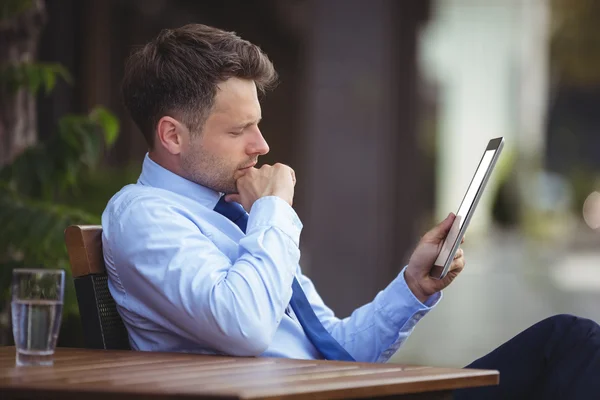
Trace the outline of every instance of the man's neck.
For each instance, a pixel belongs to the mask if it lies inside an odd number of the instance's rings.
[[[175,174],[185,178],[182,170],[174,156],[170,155],[169,156],[165,156],[156,151],[149,150],[148,155],[151,160],[165,169]]]

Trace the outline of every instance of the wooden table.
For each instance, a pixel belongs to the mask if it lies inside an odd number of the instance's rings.
[[[402,399],[440,399],[451,398],[451,389],[498,384],[498,371],[423,367],[392,364],[378,364],[262,358],[240,358],[186,354],[154,353],[60,348],[56,350],[54,367],[15,367],[15,347],[0,347],[0,398],[5,399],[110,399],[225,399],[317,399],[368,398],[403,395]]]

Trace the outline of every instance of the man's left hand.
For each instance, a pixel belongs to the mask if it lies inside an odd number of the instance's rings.
[[[413,293],[421,302],[425,302],[430,296],[440,291],[449,285],[458,275],[463,270],[465,263],[463,248],[459,248],[452,263],[448,273],[443,279],[435,279],[430,276],[430,272],[439,253],[442,245],[456,217],[454,214],[450,214],[445,220],[424,235],[410,258],[409,263],[404,276],[407,284]]]

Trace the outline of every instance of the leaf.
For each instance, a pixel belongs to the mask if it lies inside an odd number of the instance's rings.
[[[15,92],[22,88],[24,88],[34,95],[43,87],[47,95],[55,86],[59,77],[70,85],[73,81],[72,77],[66,68],[60,64],[56,63],[41,63],[23,62],[15,64],[5,64],[0,67],[0,84],[4,84],[10,91]]]
[[[67,115],[60,118],[59,123],[59,139],[74,150],[81,151],[81,141],[77,133],[78,127],[81,123],[81,117],[73,115]]]
[[[102,158],[103,148],[113,145],[119,132],[119,122],[113,114],[103,107],[97,107],[87,115],[66,115],[59,119],[58,132],[47,140],[29,148],[23,152],[10,164],[0,168],[0,182],[21,194],[49,201],[59,197],[64,197],[68,190],[74,191],[80,183],[82,174],[96,167]]]
[[[50,69],[44,69],[41,71],[45,89],[45,94],[49,94],[52,90],[54,87],[56,83],[56,74]]]
[[[7,254],[7,250],[23,254],[24,258],[34,263],[54,262],[66,257],[64,250],[64,229],[68,226],[74,224],[99,224],[99,218],[76,208],[46,202],[42,202],[22,196],[0,185],[0,219],[3,223],[3,227],[0,231],[0,254]]]
[[[107,147],[111,147],[115,142],[118,136],[119,130],[119,122],[115,115],[110,112],[104,107],[98,106],[91,111],[90,115],[91,119],[97,122],[101,127],[103,131],[104,135],[104,140],[107,146]]]
[[[38,91],[41,86],[42,82],[42,71],[40,67],[34,64],[23,64],[23,71],[25,75],[25,81],[24,83],[30,92],[35,95]]]
[[[62,65],[58,63],[54,63],[56,64],[51,64],[51,67],[57,76],[61,77],[65,82],[69,84],[73,84],[73,78],[67,69]]]

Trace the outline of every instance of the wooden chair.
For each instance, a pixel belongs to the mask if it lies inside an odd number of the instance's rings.
[[[130,349],[128,335],[123,322],[116,308],[116,304],[109,291],[102,249],[102,226],[80,226],[72,225],[65,230],[65,241],[68,251],[84,335],[84,343],[87,348],[102,349]]]

